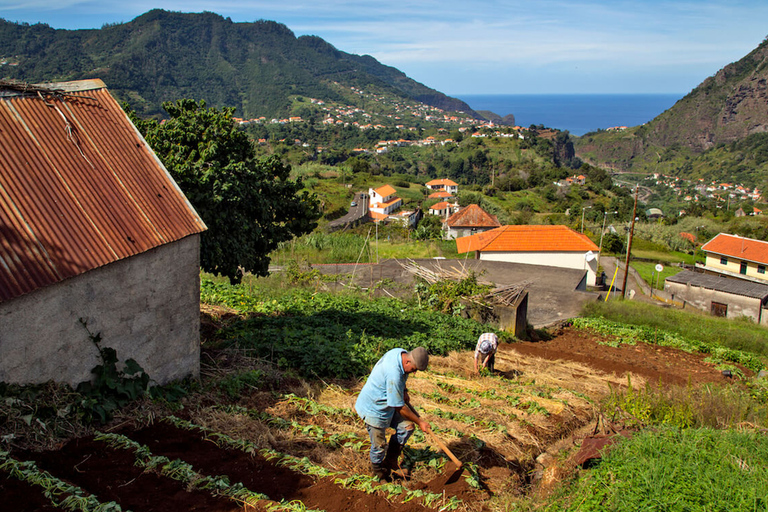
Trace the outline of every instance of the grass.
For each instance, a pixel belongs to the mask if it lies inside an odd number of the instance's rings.
[[[582,313],[586,316],[599,317],[626,324],[656,328],[678,334],[685,338],[719,345],[731,349],[752,353],[764,358],[768,357],[768,328],[746,321],[736,321],[710,316],[698,311],[669,309],[634,301],[589,302]]]
[[[665,264],[661,273],[658,272],[654,269],[657,263],[640,261],[632,261],[630,264],[639,274],[642,279],[656,290],[660,289],[664,289],[665,278],[675,275],[683,270],[681,267]]]
[[[640,432],[631,439],[620,442],[606,454],[599,466],[560,491],[558,497],[544,509],[551,511],[635,511],[639,510],[660,511],[749,511],[766,510],[768,500],[768,436],[755,432],[729,430],[665,428],[660,430]]]

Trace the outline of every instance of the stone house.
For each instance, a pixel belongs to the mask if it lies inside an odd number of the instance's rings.
[[[478,204],[471,204],[466,207],[459,210],[446,219],[443,224],[443,235],[444,239],[448,240],[483,232],[500,227],[501,225],[495,216],[487,213]]]
[[[0,86],[0,326],[0,381],[27,384],[53,380],[74,385],[92,378],[91,370],[102,361],[82,322],[94,333],[99,333],[104,347],[114,348],[120,361],[132,358],[159,384],[199,373],[199,237],[206,227],[181,190],[100,80],[86,80],[26,88]]]

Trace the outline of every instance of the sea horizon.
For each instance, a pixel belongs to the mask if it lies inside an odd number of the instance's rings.
[[[637,126],[646,123],[674,105],[685,93],[598,94],[588,93],[584,94],[465,94],[453,96],[465,102],[474,110],[485,110],[493,112],[502,117],[509,114],[515,115],[515,123],[519,126],[542,125],[546,127],[569,131],[573,135],[580,136],[586,133],[618,126]]]

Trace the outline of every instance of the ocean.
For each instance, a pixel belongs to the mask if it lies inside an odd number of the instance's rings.
[[[508,114],[513,114],[517,125],[524,127],[541,124],[546,127],[567,130],[574,135],[580,136],[589,132],[616,126],[634,126],[644,124],[671,107],[675,102],[683,97],[682,94],[538,94],[490,95],[462,95],[454,96],[464,101],[474,110],[489,110],[503,117]]]

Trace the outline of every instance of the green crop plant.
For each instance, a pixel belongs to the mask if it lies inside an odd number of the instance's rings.
[[[51,501],[52,505],[69,511],[92,512],[121,512],[122,508],[115,502],[102,503],[93,495],[87,493],[82,489],[58,479],[46,471],[39,469],[33,461],[19,461],[9,456],[8,452],[0,451],[0,471],[7,473],[9,476],[25,482],[36,487],[40,487],[44,495]]]

